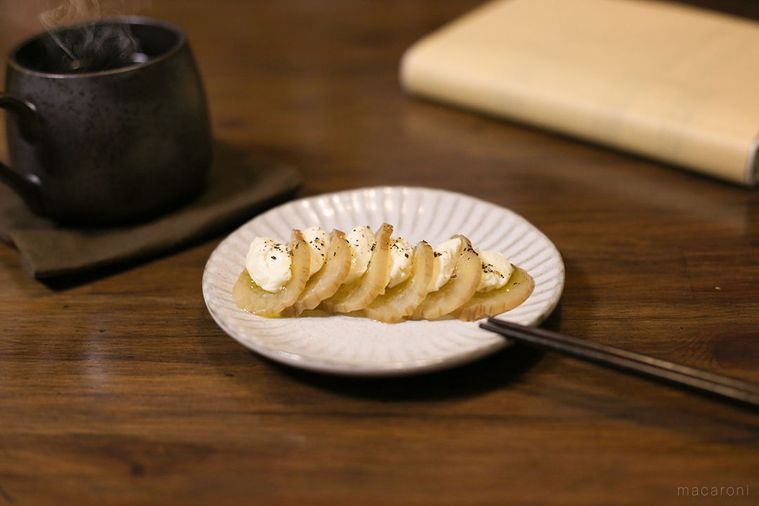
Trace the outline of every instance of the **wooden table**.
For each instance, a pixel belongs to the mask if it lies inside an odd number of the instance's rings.
[[[29,279],[13,249],[0,247],[0,505],[55,504],[581,504],[681,504],[678,487],[724,487],[721,497],[698,500],[755,505],[759,494],[759,417],[753,412],[563,358],[516,347],[460,369],[411,379],[368,381],[320,376],[280,366],[252,354],[221,332],[206,311],[200,289],[201,272],[220,237],[182,252],[85,282],[53,288]],[[556,243],[566,262],[566,286],[561,305],[546,325],[563,332],[759,382],[759,194],[644,160],[524,127],[410,99],[398,89],[397,68],[401,52],[416,39],[478,3],[470,0],[369,2],[292,0],[263,2],[155,0],[148,14],[173,21],[187,30],[205,78],[216,137],[243,149],[273,155],[300,167],[306,180],[302,195],[376,184],[428,185],[472,194],[508,207],[528,218]],[[33,20],[6,20],[0,43],[3,54],[23,34],[37,29]],[[759,19],[757,3],[748,0],[721,3],[724,8]],[[748,487],[748,497],[727,497],[728,487]]]

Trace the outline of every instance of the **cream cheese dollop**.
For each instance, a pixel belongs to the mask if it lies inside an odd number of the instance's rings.
[[[361,226],[353,228],[347,235],[346,238],[349,244],[351,253],[351,264],[348,276],[343,283],[347,284],[359,279],[366,271],[376,245],[375,235],[368,226]]]
[[[413,250],[405,239],[398,237],[391,242],[390,251],[390,280],[387,287],[391,288],[399,284],[408,279],[411,274],[412,268],[412,254]]]
[[[429,291],[437,291],[451,279],[457,260],[461,254],[463,247],[463,242],[459,237],[455,237],[440,244],[434,249],[433,270],[432,283]]]
[[[508,281],[513,271],[513,266],[502,253],[494,251],[480,251],[479,254],[482,265],[482,276],[476,292],[486,292],[503,287]]]
[[[310,252],[310,264],[309,275],[312,275],[321,269],[325,262],[327,251],[329,247],[329,237],[326,231],[317,226],[313,226],[303,230],[303,235],[308,245]]]
[[[246,268],[252,280],[263,290],[274,293],[280,290],[290,279],[292,275],[291,270],[292,259],[290,253],[285,245],[266,237],[256,237],[251,243],[246,258]]]

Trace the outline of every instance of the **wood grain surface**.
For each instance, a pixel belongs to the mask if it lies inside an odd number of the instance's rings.
[[[0,505],[56,504],[369,504],[756,504],[759,493],[759,416],[751,411],[567,359],[516,347],[457,370],[395,381],[342,379],[287,369],[252,354],[222,333],[206,312],[200,289],[202,269],[221,236],[177,254],[95,276],[47,286],[29,278],[13,248],[0,246]],[[379,184],[428,185],[463,192],[504,205],[525,216],[551,238],[563,254],[567,267],[566,290],[548,328],[759,382],[759,198],[757,193],[595,146],[405,97],[396,82],[399,56],[417,38],[476,5],[474,0],[329,1],[287,0],[254,2],[154,0],[147,14],[173,21],[187,31],[205,79],[216,137],[243,150],[273,155],[300,167],[306,180],[302,195]],[[3,3],[0,53],[39,27],[25,0]],[[756,1],[693,2],[759,19]],[[678,487],[723,487],[721,496],[696,499],[678,496]],[[749,495],[728,497],[728,487],[744,487]]]

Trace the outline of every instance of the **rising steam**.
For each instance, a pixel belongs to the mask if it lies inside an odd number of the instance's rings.
[[[144,61],[144,55],[140,53],[137,41],[126,24],[95,24],[100,20],[120,15],[135,14],[150,4],[149,0],[46,0],[45,8],[38,18],[50,35],[55,44],[68,61],[63,65],[71,71],[86,70],[98,70],[116,67],[135,62]],[[59,30],[70,25],[79,26],[76,30]]]

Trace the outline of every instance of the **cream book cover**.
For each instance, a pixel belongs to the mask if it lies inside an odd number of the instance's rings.
[[[665,161],[746,186],[755,186],[759,172],[759,23],[686,6],[640,0],[498,0],[486,4],[419,41],[405,53],[401,66],[401,81],[407,92],[551,129]]]

